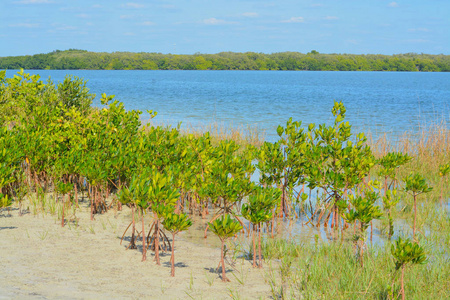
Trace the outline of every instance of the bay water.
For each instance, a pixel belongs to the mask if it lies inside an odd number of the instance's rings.
[[[94,105],[100,106],[100,94],[116,95],[116,99],[124,103],[127,109],[137,109],[143,111],[142,120],[149,119],[146,110],[153,110],[159,113],[154,121],[174,126],[182,121],[182,127],[188,125],[194,127],[216,123],[225,127],[255,127],[264,132],[267,140],[272,141],[277,138],[276,126],[285,124],[290,117],[306,126],[310,123],[330,123],[333,119],[331,112],[334,100],[343,102],[347,109],[347,119],[353,126],[354,132],[369,131],[375,136],[384,133],[397,136],[407,130],[414,131],[419,127],[436,121],[450,122],[450,73],[388,72],[266,71],[153,71],[131,70],[26,70],[26,73],[39,74],[45,82],[49,77],[56,83],[62,81],[66,75],[74,75],[87,80],[87,87],[97,95]],[[18,70],[7,70],[7,77],[13,76]]]

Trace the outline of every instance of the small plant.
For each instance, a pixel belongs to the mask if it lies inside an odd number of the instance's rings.
[[[394,208],[397,204],[399,202],[399,198],[397,196],[397,190],[393,189],[395,190],[388,190],[385,195],[382,198],[383,207],[386,214],[387,216],[389,229],[388,227],[388,236],[390,240],[393,235],[394,231],[393,219],[392,216],[392,208]]]
[[[69,194],[70,190],[71,192],[73,188],[73,185],[70,183],[58,182],[56,185],[56,191],[62,195],[62,202],[61,200],[62,206],[61,226],[62,227],[64,227],[65,221],[65,195]],[[70,196],[67,197],[70,198]]]
[[[397,177],[397,171],[400,166],[404,165],[413,158],[406,154],[395,152],[389,152],[384,156],[376,162],[381,166],[381,170],[378,173],[378,175],[384,178],[384,195],[386,195],[387,191],[392,188],[398,180]],[[391,180],[390,184],[388,181],[389,177]]]
[[[404,274],[406,267],[410,264],[412,265],[417,264],[423,264],[427,263],[427,258],[424,249],[418,244],[409,240],[410,239],[402,240],[400,236],[391,247],[391,253],[395,260],[395,270],[397,271],[401,269],[401,286],[400,293],[403,300],[405,299],[404,278]]]
[[[224,251],[225,241],[229,238],[237,234],[243,228],[241,224],[237,221],[233,219],[227,214],[217,219],[213,223],[209,223],[210,229],[213,233],[217,235],[221,241],[222,245],[221,246],[221,253],[222,275],[222,281],[225,282],[230,281],[226,276],[225,268],[224,255]]]
[[[444,183],[444,179],[445,181],[447,176],[450,172],[450,164],[439,165],[439,176],[441,177],[440,182],[441,186],[440,193],[440,202],[441,208],[443,205],[443,199]]]
[[[359,246],[360,250],[359,254],[359,258],[361,266],[363,266],[363,251],[365,244],[365,232],[372,220],[380,218],[382,215],[382,213],[378,207],[374,205],[378,197],[377,191],[366,192],[365,197],[359,196],[349,195],[349,200],[353,207],[349,212],[344,214],[344,218],[350,223],[353,223],[358,220],[360,223],[360,233],[356,237],[356,242],[361,241]]]
[[[174,251],[175,235],[182,231],[187,230],[191,225],[192,227],[192,222],[190,218],[185,214],[181,213],[181,214],[170,213],[166,214],[162,223],[165,229],[172,233],[172,244],[171,251],[172,249],[171,260],[171,276],[174,277],[175,275]]]
[[[417,208],[417,198],[420,194],[427,193],[431,191],[432,191],[432,187],[429,187],[425,179],[422,175],[418,174],[411,174],[403,180],[406,183],[405,190],[408,193],[413,195],[414,205],[414,212],[413,235],[413,239],[415,239],[416,226]]]
[[[282,193],[280,189],[266,188],[260,188],[256,188],[255,194],[249,196],[248,203],[244,203],[242,206],[242,212],[243,216],[253,224],[252,238],[253,250],[253,267],[256,267],[256,243],[255,230],[258,234],[259,264],[259,268],[262,268],[261,243],[261,224],[268,221],[272,219],[273,211],[275,207],[280,201]]]
[[[10,206],[11,206],[12,202],[10,198],[9,199],[8,195],[3,195],[5,194],[0,193],[0,210],[4,208],[6,208]]]

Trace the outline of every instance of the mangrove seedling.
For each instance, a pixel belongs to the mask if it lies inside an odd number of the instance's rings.
[[[378,175],[384,178],[384,195],[386,195],[388,190],[394,186],[397,181],[397,169],[408,162],[413,158],[406,154],[395,152],[389,152],[384,156],[376,161],[381,167],[380,172],[379,170]],[[392,179],[390,183],[388,183],[388,178]]]
[[[160,223],[167,214],[174,211],[176,203],[179,197],[179,192],[173,185],[173,177],[168,172],[162,173],[154,170],[150,173],[151,179],[148,183],[148,200],[151,206],[154,216],[153,222],[149,231],[149,235],[151,247],[155,252],[155,257],[154,259],[159,266],[160,262],[159,251],[160,249],[160,238],[162,233],[164,243],[168,240],[161,228]]]
[[[397,204],[399,202],[399,198],[397,196],[397,191],[395,188],[394,190],[390,190],[386,191],[386,194],[382,198],[383,207],[388,221],[388,236],[390,240],[393,235],[394,231],[393,219],[392,214],[392,208],[394,208]]]
[[[233,219],[227,214],[219,218],[215,219],[212,223],[209,223],[209,227],[212,232],[218,236],[221,241],[221,253],[222,275],[222,281],[225,282],[231,281],[226,277],[225,267],[224,256],[224,251],[225,243],[227,239],[236,235],[243,228],[241,224],[236,220]]]
[[[332,228],[339,229],[339,216],[343,215],[339,211],[338,202],[344,197],[347,192],[362,182],[365,177],[369,174],[370,169],[374,164],[374,158],[371,149],[366,143],[367,139],[363,133],[359,133],[354,138],[351,129],[349,122],[344,122],[345,118],[346,110],[342,102],[335,102],[332,110],[335,120],[333,126],[328,126],[324,124],[320,125],[316,129],[314,124],[310,124],[308,128],[309,151],[307,155],[309,159],[308,168],[306,168],[309,189],[320,188],[325,194],[324,208],[318,217],[316,226],[320,226],[320,221],[325,212],[329,211],[324,222],[324,226],[327,226],[330,215],[333,215],[331,225]]]
[[[349,200],[353,207],[349,212],[344,214],[344,218],[350,223],[354,223],[356,221],[360,221],[360,233],[356,237],[356,242],[360,241],[359,250],[359,258],[361,266],[363,266],[363,251],[365,244],[365,232],[369,225],[371,221],[375,219],[379,219],[382,215],[382,213],[378,207],[374,205],[378,197],[378,193],[374,191],[366,193],[365,197],[358,195],[349,195]]]
[[[128,188],[123,188],[119,197],[119,198],[123,203],[127,203],[127,201],[132,201],[135,206],[140,209],[138,210],[142,223],[142,240],[143,246],[142,257],[142,261],[146,261],[146,252],[147,248],[145,242],[145,232],[144,215],[149,206],[148,196],[149,190],[149,185],[147,177],[144,172],[144,175],[135,175],[132,179]],[[133,238],[135,228],[132,229],[132,240],[129,246],[133,246],[134,242]],[[133,220],[132,222],[134,228],[134,210],[132,212],[133,216]],[[126,232],[130,226],[130,224],[125,231]],[[132,210],[134,207],[132,205]]]
[[[427,259],[426,254],[424,250],[420,245],[415,242],[411,242],[409,239],[403,240],[399,237],[391,247],[391,253],[395,260],[395,271],[401,270],[401,286],[400,293],[403,300],[405,299],[404,278],[404,273],[406,268],[410,263],[411,265],[418,264],[423,264],[427,263]]]
[[[411,174],[404,179],[405,184],[406,182],[405,191],[413,196],[414,204],[413,203],[414,211],[413,236],[413,239],[415,239],[416,226],[417,206],[417,198],[420,194],[427,193],[431,191],[432,191],[432,187],[429,187],[425,179],[422,175],[418,174]]]
[[[209,184],[206,188],[206,193],[214,204],[220,207],[210,222],[212,222],[220,216],[227,214],[231,215],[235,219],[244,227],[246,226],[240,219],[233,209],[237,203],[253,192],[254,188],[254,183],[250,180],[255,168],[252,163],[254,152],[253,148],[240,149],[243,153],[239,154],[240,146],[231,140],[225,140],[220,143],[215,152],[216,158],[212,166],[211,171],[208,175]],[[205,238],[209,226],[209,222],[205,229]]]
[[[172,244],[171,248],[172,252],[171,257],[171,276],[174,277],[175,275],[174,251],[175,237],[179,232],[187,230],[192,224],[191,219],[187,215],[183,213],[179,214],[171,213],[166,214],[162,223],[165,229],[172,233]]]
[[[257,187],[254,194],[250,195],[247,203],[242,204],[242,215],[253,224],[252,238],[253,252],[253,267],[256,267],[256,242],[255,231],[259,232],[258,233],[258,237],[259,267],[262,268],[261,245],[261,224],[268,221],[272,218],[274,207],[279,203],[281,199],[282,191],[278,189],[273,188],[269,188]]]
[[[439,165],[439,176],[441,177],[440,182],[441,186],[440,193],[440,202],[441,208],[443,205],[443,199],[444,183],[444,179],[445,181],[447,176],[450,172],[450,164]]]
[[[127,205],[131,208],[132,220],[124,232],[122,236],[120,244],[121,244],[127,231],[131,226],[131,237],[130,242],[126,249],[137,249],[136,244],[136,237],[135,233],[137,233],[135,222],[135,215],[136,207],[134,202],[133,201],[133,190],[128,188],[122,188],[118,194],[118,198],[121,204],[126,205]]]
[[[283,216],[288,217],[293,211],[295,214],[294,203],[292,203],[292,197],[296,192],[294,188],[305,183],[304,170],[306,162],[305,155],[307,148],[306,140],[307,138],[306,134],[301,126],[301,122],[295,121],[291,118],[286,122],[286,127],[278,126],[277,133],[280,138],[277,142],[272,143],[268,142],[264,142],[260,149],[256,150],[256,154],[258,161],[257,167],[261,173],[260,183],[265,186],[278,186],[282,192],[281,196],[281,200],[279,204],[279,217]],[[297,192],[297,195],[302,193]]]
[[[6,208],[10,206],[11,206],[12,202],[10,198],[8,197],[9,196],[1,193],[0,194],[0,212],[1,210],[1,209]]]
[[[64,227],[65,221],[65,206],[66,202],[65,201],[65,197],[67,194],[70,199],[70,195],[68,195],[71,192],[73,188],[73,184],[69,183],[65,183],[60,181],[56,184],[56,188],[55,186],[57,192],[62,195],[62,202],[61,200],[62,206],[62,212],[61,223],[61,227]]]

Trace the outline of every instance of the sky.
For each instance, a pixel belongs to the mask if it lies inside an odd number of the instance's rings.
[[[312,50],[322,53],[389,54],[409,53],[450,54],[450,0],[279,0],[275,1],[257,0],[137,0],[126,1],[107,0],[0,0],[0,56],[28,55],[68,49],[80,49],[98,52],[113,52],[117,51],[170,53],[177,54],[216,53],[225,51],[270,53],[292,51],[306,53]]]

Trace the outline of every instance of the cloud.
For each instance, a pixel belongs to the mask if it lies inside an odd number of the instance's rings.
[[[422,39],[406,39],[408,40],[404,40],[404,42],[413,43],[428,43],[432,42],[430,40]]]
[[[95,4],[91,6],[93,7],[91,8],[99,8],[103,7],[99,4]]]
[[[48,3],[52,3],[51,1],[47,0],[22,0],[20,1],[16,1],[13,3],[22,4],[39,4]]]
[[[150,21],[147,21],[140,23],[140,25],[145,26],[151,26],[155,25],[155,23]]]
[[[237,22],[233,22],[227,21],[220,19],[212,18],[208,18],[210,19],[204,19],[203,22],[204,24],[209,25],[220,25],[233,24],[237,24]]]
[[[285,23],[302,23],[304,22],[304,18],[302,17],[291,17],[291,18],[287,20],[283,20],[280,22]]]
[[[53,32],[56,30],[61,31],[67,31],[76,30],[77,28],[77,27],[64,24],[60,23],[52,23],[51,26],[55,29],[50,31]]]
[[[137,35],[133,32],[126,32],[122,35],[129,36],[134,36]]]
[[[318,3],[314,4],[309,5],[312,7],[324,7],[324,4]]]
[[[134,17],[134,15],[120,15],[120,19],[129,19]]]
[[[85,14],[77,14],[76,17],[81,18],[85,18],[83,19],[88,18],[89,18],[89,15]]]
[[[9,27],[14,27],[31,28],[35,28],[40,26],[40,24],[36,23],[17,23],[15,24],[10,24]]]
[[[427,32],[431,31],[427,28],[412,28],[407,30],[410,32]]]
[[[323,19],[328,20],[337,20],[340,19],[336,16],[327,16]]]
[[[133,8],[142,8],[145,6],[142,4],[137,3],[129,2],[127,3],[124,5],[123,5],[124,7]]]
[[[170,4],[166,4],[164,5],[160,5],[159,7],[170,10],[179,9],[174,5]]]
[[[62,26],[57,28],[57,30],[66,31],[76,30],[78,28],[74,26],[65,25],[67,26]]]
[[[396,2],[392,2],[387,5],[390,7],[397,7],[400,5]]]
[[[243,15],[241,16],[253,18],[254,17],[258,17],[259,15],[258,13],[254,12],[246,12],[241,14]]]

